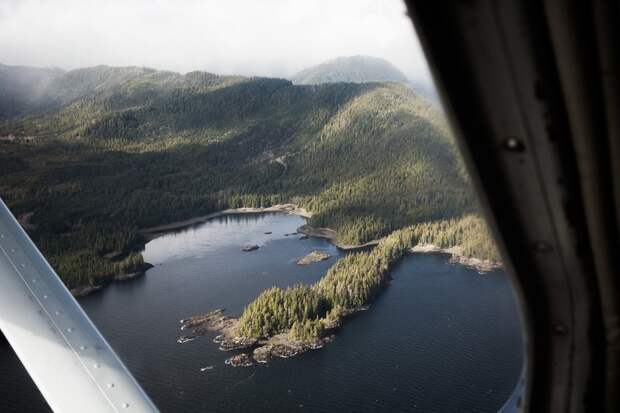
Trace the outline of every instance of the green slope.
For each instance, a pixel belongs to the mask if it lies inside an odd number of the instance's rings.
[[[0,194],[18,215],[32,213],[30,232],[70,287],[101,283],[119,271],[119,263],[104,257],[116,251],[120,260],[142,242],[137,229],[184,219],[230,207],[263,206],[285,202],[299,203],[315,213],[309,224],[335,228],[341,242],[353,244],[369,241],[406,226],[438,219],[459,217],[476,211],[475,202],[445,123],[434,108],[404,85],[389,83],[343,83],[297,86],[286,80],[221,76],[196,71],[185,75],[139,68],[111,68],[104,66],[68,72],[53,80],[45,95],[56,103],[43,113],[0,121],[0,136],[16,135],[17,140],[0,139]]]

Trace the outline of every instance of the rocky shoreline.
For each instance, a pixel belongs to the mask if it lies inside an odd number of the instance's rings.
[[[181,320],[181,331],[191,329],[191,334],[180,336],[177,342],[184,343],[205,335],[209,332],[219,333],[212,341],[219,345],[220,351],[243,351],[226,359],[225,364],[235,367],[246,367],[258,363],[262,364],[267,363],[274,357],[289,358],[306,351],[322,348],[327,343],[334,339],[333,334],[307,341],[298,341],[290,339],[288,332],[284,332],[267,338],[250,338],[239,336],[235,333],[239,322],[237,319],[226,316],[223,309],[217,309],[205,314],[196,316]]]
[[[131,273],[123,273],[112,275],[108,278],[108,281],[101,285],[89,285],[85,286],[77,287],[70,289],[71,294],[75,297],[82,297],[90,294],[100,290],[109,282],[116,281],[126,281],[134,279],[139,278],[145,275],[148,269],[153,268],[152,264],[145,262],[138,270]]]
[[[310,350],[320,349],[335,339],[334,331],[341,327],[343,319],[361,311],[369,310],[369,306],[362,306],[357,308],[347,310],[340,319],[325,325],[327,333],[323,336],[304,341],[295,340],[290,337],[288,330],[270,337],[256,338],[251,338],[240,336],[236,333],[239,323],[238,319],[226,316],[224,309],[217,309],[205,314],[198,315],[181,320],[181,331],[191,330],[188,334],[181,335],[176,341],[181,344],[193,341],[210,333],[219,333],[212,341],[219,345],[219,350],[228,352],[237,351],[242,351],[226,359],[225,364],[234,367],[247,367],[256,364],[266,364],[273,358],[289,358]]]
[[[503,264],[500,262],[470,257],[464,255],[461,247],[457,246],[446,248],[441,248],[432,244],[419,244],[410,249],[410,253],[435,253],[448,254],[451,256],[450,263],[462,265],[476,270],[482,274],[492,271],[492,270],[502,268]]]
[[[464,256],[461,246],[455,246],[448,248],[441,248],[432,244],[419,244],[410,249],[410,253],[441,253],[451,255],[450,263],[462,265],[476,270],[481,274],[489,272],[495,269],[503,268],[503,263],[497,261],[485,260],[473,257]],[[337,241],[337,232],[329,228],[315,228],[308,225],[303,225],[297,229],[298,232],[305,235],[327,239],[334,245],[341,250],[349,252],[375,247],[381,240],[373,240],[363,244],[357,245],[350,245],[342,244]]]

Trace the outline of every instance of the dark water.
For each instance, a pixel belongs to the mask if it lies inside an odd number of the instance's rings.
[[[283,286],[317,281],[340,254],[333,246],[320,239],[299,240],[299,236],[284,237],[304,222],[301,218],[282,214],[265,214],[222,218],[188,230],[158,238],[147,245],[144,259],[156,265],[143,278],[124,283],[115,283],[102,292],[79,300],[85,309],[162,411],[199,412],[287,412],[291,411],[386,412],[404,411],[437,412],[495,412],[510,395],[518,379],[522,361],[519,322],[510,286],[502,270],[483,276],[471,269],[448,264],[445,255],[419,255],[407,256],[394,270],[392,282],[371,308],[348,321],[332,343],[320,350],[309,352],[288,360],[276,360],[265,367],[233,368],[223,364],[229,353],[219,351],[209,337],[178,345],[179,319],[223,306],[232,315],[238,315],[249,301],[264,289],[273,285]],[[16,360],[0,345],[0,365],[8,367],[8,374],[0,378],[2,393],[10,386],[8,406],[35,408],[41,405],[40,397],[33,397]],[[314,249],[326,250],[333,256],[330,260],[306,267],[298,267],[294,261]],[[241,252],[239,247],[249,243],[262,245],[258,251]],[[200,367],[214,366],[202,373]]]

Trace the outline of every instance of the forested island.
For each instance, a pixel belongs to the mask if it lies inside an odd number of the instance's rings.
[[[36,94],[26,86],[0,98],[0,193],[70,289],[95,289],[116,278],[141,272],[146,266],[138,253],[148,238],[139,230],[241,207],[267,207],[291,202],[311,212],[309,228],[330,230],[340,245],[354,246],[382,239],[404,228],[433,228],[433,243],[443,248],[459,245],[464,256],[499,260],[483,224],[467,224],[477,220],[477,205],[444,118],[436,108],[404,84],[389,82],[294,85],[289,80],[216,75],[204,72],[181,74],[145,68],[100,66],[69,71],[0,66],[0,89],[27,71],[30,79],[38,79]],[[301,336],[316,326],[316,318],[306,317],[293,328]],[[325,311],[316,314],[320,320],[340,309],[338,301]],[[384,250],[377,246],[377,252],[355,254],[358,260]],[[312,290],[323,298],[324,291],[312,286]],[[335,264],[333,272],[353,258]]]

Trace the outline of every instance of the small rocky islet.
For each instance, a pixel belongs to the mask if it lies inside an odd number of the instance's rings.
[[[176,341],[181,344],[192,341],[211,332],[219,333],[212,341],[219,345],[220,351],[234,351],[245,350],[226,359],[225,364],[235,367],[247,367],[257,363],[263,364],[268,362],[274,357],[289,358],[306,351],[322,348],[327,343],[333,341],[335,335],[327,335],[323,337],[305,341],[292,340],[286,332],[267,338],[249,338],[237,335],[238,319],[227,316],[224,309],[217,309],[207,313],[180,320],[182,331],[191,330],[190,334],[183,335]],[[335,324],[332,328],[340,327]]]
[[[324,261],[332,257],[330,254],[324,251],[318,250],[313,250],[312,252],[297,261],[297,265],[304,266],[319,262]]]

